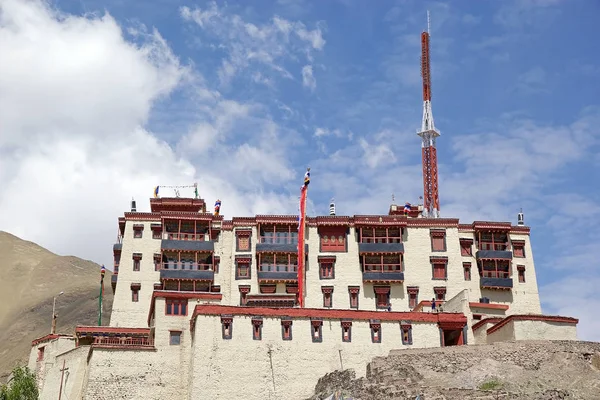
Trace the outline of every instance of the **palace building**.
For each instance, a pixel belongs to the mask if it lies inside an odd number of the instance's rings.
[[[119,218],[119,240],[114,246],[113,305],[110,326],[79,326],[72,336],[52,334],[34,341],[29,365],[38,375],[42,397],[54,399],[61,389],[71,398],[111,399],[284,398],[308,398],[320,376],[337,369],[354,368],[360,376],[372,357],[386,355],[392,349],[482,344],[510,340],[575,340],[577,319],[542,315],[529,230],[519,214],[519,223],[477,221],[466,225],[450,218],[424,218],[421,206],[391,206],[387,215],[321,216],[305,218],[304,271],[298,275],[298,216],[262,215],[229,219],[207,212],[205,201],[199,198],[156,198],[150,199],[150,212],[129,211]],[[64,380],[64,368],[68,368],[70,379]]]

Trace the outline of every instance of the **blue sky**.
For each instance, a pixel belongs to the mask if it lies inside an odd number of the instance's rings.
[[[530,227],[544,312],[580,317],[580,338],[600,340],[600,322],[593,316],[600,307],[596,289],[600,284],[596,238],[600,216],[600,193],[597,169],[600,165],[600,64],[594,39],[600,36],[597,20],[600,4],[595,1],[526,0],[504,1],[352,1],[348,0],[210,1],[54,0],[48,4],[37,1],[0,0],[0,88],[0,183],[5,189],[0,195],[0,228],[64,254],[72,254],[112,266],[110,247],[116,235],[117,219],[133,196],[144,210],[155,185],[187,185],[197,181],[208,203],[220,197],[225,217],[269,213],[296,213],[299,187],[306,165],[312,168],[309,214],[326,214],[330,197],[336,199],[339,214],[386,213],[394,193],[398,202],[417,202],[422,192],[419,129],[422,112],[419,33],[427,26],[426,11],[430,9],[433,112],[441,137],[438,141],[441,215],[467,221],[492,219],[515,222],[520,207]]]

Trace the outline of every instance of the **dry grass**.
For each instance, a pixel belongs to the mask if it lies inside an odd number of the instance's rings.
[[[100,274],[100,266],[96,263],[71,256],[59,256],[31,242],[26,241],[0,230],[0,382],[5,380],[13,366],[26,364],[32,340],[50,333],[53,296],[62,291],[66,293],[57,299],[57,333],[73,333],[73,328],[77,325],[96,325],[97,321]],[[103,325],[108,323],[112,306],[112,290],[110,286],[111,273],[107,271],[105,282]]]

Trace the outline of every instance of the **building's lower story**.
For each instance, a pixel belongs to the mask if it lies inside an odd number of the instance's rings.
[[[179,319],[169,319],[161,314],[152,320],[150,328],[96,327],[77,327],[74,336],[50,335],[33,342],[29,366],[37,374],[41,400],[58,398],[59,391],[65,399],[267,399],[301,399],[310,397],[319,378],[333,370],[354,369],[359,377],[365,374],[367,365],[374,357],[387,355],[393,349],[419,348],[474,344],[511,340],[576,340],[576,319],[535,315],[489,317],[473,322],[471,314],[447,311],[471,306],[462,296],[447,302],[439,312],[402,312],[317,309],[240,307],[214,304],[198,304]]]

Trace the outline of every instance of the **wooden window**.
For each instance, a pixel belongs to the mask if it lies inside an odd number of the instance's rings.
[[[214,285],[210,287],[210,292],[216,293],[220,293],[221,292],[221,288],[220,285]]]
[[[470,281],[471,279],[471,263],[465,262],[463,264],[464,280],[466,281]]]
[[[183,316],[187,315],[187,307],[188,303],[187,299],[180,300],[170,299],[165,299],[165,315],[174,315]]]
[[[132,283],[130,286],[132,294],[132,302],[139,302],[139,291],[141,287],[141,284],[139,283]]]
[[[298,238],[297,225],[265,225],[260,225],[260,243],[279,244],[298,244]]]
[[[162,225],[160,224],[151,224],[152,236],[153,239],[162,239]]]
[[[401,272],[403,271],[403,254],[387,254],[385,255],[363,255],[361,258],[361,266],[363,272],[394,273]]]
[[[253,334],[253,339],[256,340],[262,340],[262,333],[263,319],[259,317],[255,318],[252,318]]]
[[[320,279],[334,279],[335,277],[334,269],[336,258],[334,257],[318,257],[319,269],[319,275]]]
[[[358,296],[360,291],[360,287],[358,286],[349,286],[348,289],[349,292],[350,308],[357,309],[359,308],[359,301]]]
[[[170,331],[170,339],[169,344],[172,345],[180,345],[181,343],[181,336],[182,332],[180,331]]]
[[[320,252],[347,252],[346,246],[347,228],[343,227],[339,227],[337,228],[319,228],[320,242]]]
[[[386,243],[384,244],[401,243],[402,241],[402,228],[398,227],[360,227],[360,242],[363,243]]]
[[[432,263],[433,274],[432,278],[434,279],[432,280],[446,280],[447,278],[447,261],[441,260],[434,260]]]
[[[445,230],[430,230],[431,243],[431,247],[433,252],[442,252],[446,251],[446,234]]]
[[[323,299],[323,307],[326,308],[332,308],[332,300],[333,286],[322,286],[321,289],[322,289]]]
[[[251,279],[251,259],[250,255],[245,257],[236,257],[236,280]]]
[[[508,250],[508,234],[505,232],[478,232],[478,236],[479,240],[478,249],[481,250],[504,251]]]
[[[481,320],[482,318],[482,314],[473,314],[473,319],[476,320]]]
[[[282,330],[282,340],[292,340],[292,320],[290,319],[283,319],[281,320]]]
[[[232,339],[232,328],[233,316],[229,315],[225,316],[221,316],[222,329],[222,338],[226,340]]]
[[[445,301],[446,291],[446,287],[434,287],[434,289],[435,297],[436,301]]]
[[[419,288],[417,287],[407,287],[407,291],[409,299],[409,309],[412,309],[416,307],[418,303],[418,296]]]
[[[140,270],[142,255],[141,253],[133,253],[133,271],[140,271]]]
[[[45,346],[38,348],[37,359],[38,363],[40,361],[43,361],[44,358]]]
[[[473,240],[471,239],[460,239],[461,253],[462,256],[472,256],[472,248]]]
[[[290,253],[284,254],[285,253],[275,254],[266,254],[258,253],[258,272],[297,272],[298,265],[297,258],[297,254]]]
[[[341,321],[342,335],[342,341],[345,342],[351,342],[351,335],[352,321],[348,320],[343,320]]]
[[[252,231],[250,230],[236,230],[236,251],[250,251],[251,249],[251,239]]]
[[[517,258],[524,258],[525,256],[525,249],[524,251],[525,243],[522,241],[514,241],[512,242],[513,250],[513,256]]]
[[[320,319],[311,319],[311,334],[312,342],[322,342],[322,324],[324,322]]]
[[[134,225],[133,228],[134,238],[142,238],[143,236],[144,225]]]
[[[215,273],[219,273],[220,265],[220,257],[218,256],[214,256],[213,259],[213,268]]]
[[[238,287],[240,294],[240,304],[241,306],[245,306],[247,302],[247,295],[250,291],[250,288],[252,288],[248,285],[240,285]]]
[[[525,266],[523,265],[518,265],[517,267],[518,273],[518,277],[519,283],[524,283],[526,282],[525,277]]]
[[[402,344],[405,345],[411,345],[413,344],[412,337],[412,325],[410,321],[401,321],[400,328],[401,328],[402,340]]]
[[[154,254],[153,261],[154,259],[154,265],[155,271],[159,271],[161,268],[162,255],[160,254]]]
[[[492,260],[481,260],[480,263],[481,276],[488,278],[509,278],[511,274],[510,271],[510,260],[499,260],[496,259]]]
[[[278,287],[274,284],[263,284],[259,285],[260,294],[272,294],[276,293],[276,287]]]
[[[370,322],[371,334],[371,339],[373,343],[381,343],[381,324],[379,320],[371,320]]]
[[[375,286],[374,289],[375,294],[376,298],[376,308],[379,309],[386,309],[389,307],[390,303],[389,299],[390,297],[390,293],[391,287],[389,286]]]

